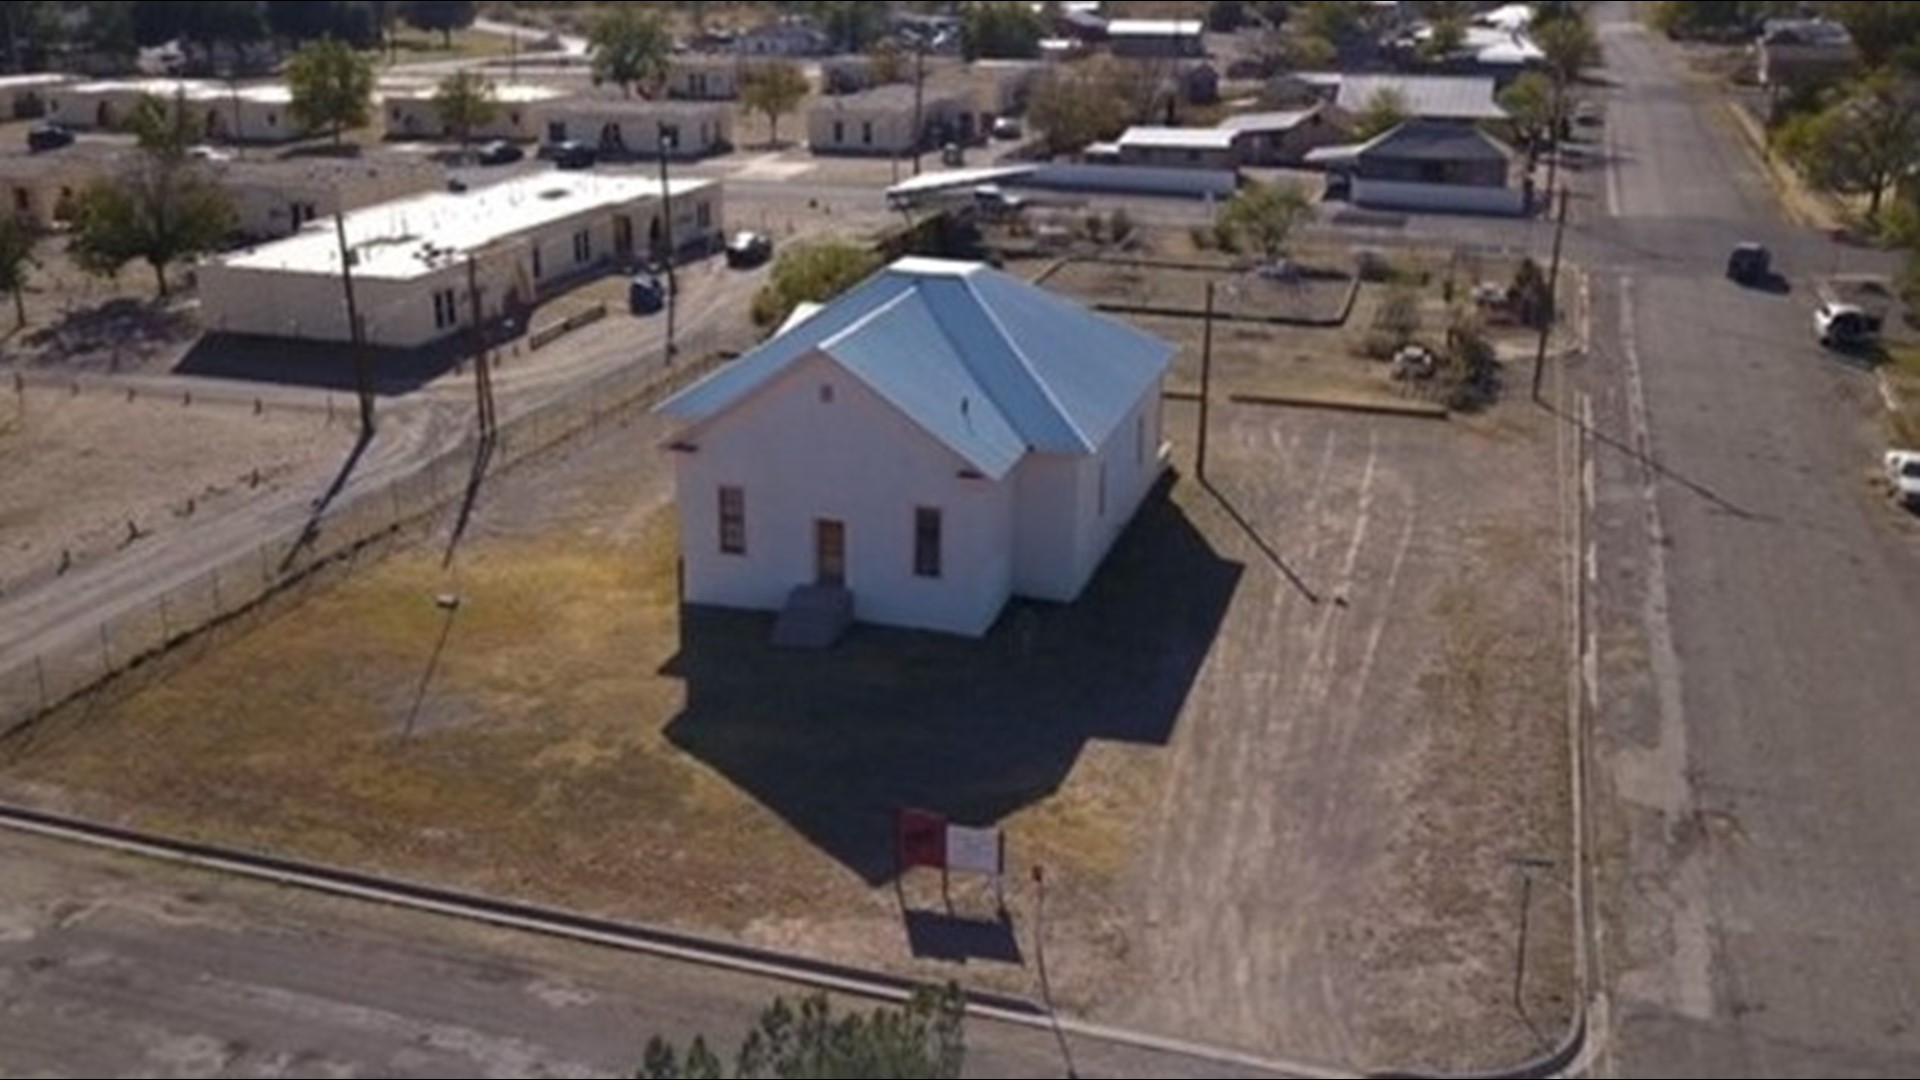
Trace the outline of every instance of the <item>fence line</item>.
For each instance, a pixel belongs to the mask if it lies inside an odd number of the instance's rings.
[[[313,521],[283,528],[136,608],[99,621],[95,631],[46,648],[12,670],[0,672],[0,738],[23,731],[39,719],[176,650],[204,633],[248,614],[280,596],[339,570],[351,572],[357,561],[426,522],[465,495],[479,445],[476,432],[469,432],[457,445],[405,473],[342,498]],[[699,358],[666,367],[658,350],[504,419],[497,430],[488,472],[492,477],[647,407],[722,361],[724,345],[737,344],[721,331],[711,330],[682,339],[679,356]]]

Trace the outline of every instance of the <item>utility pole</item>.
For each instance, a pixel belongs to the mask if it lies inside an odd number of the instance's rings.
[[[669,156],[671,147],[677,140],[665,123],[658,126],[659,161],[662,207],[662,238],[667,286],[665,301],[667,331],[665,357],[667,365],[672,365],[677,350],[676,337],[677,285],[675,271],[675,259],[676,251],[673,230],[673,208],[669,172]]]
[[[1551,330],[1558,317],[1557,281],[1560,269],[1563,242],[1568,210],[1568,192],[1563,187],[1559,193],[1559,201],[1550,268],[1547,283],[1547,305],[1540,327],[1532,381],[1532,397],[1537,404],[1541,401],[1546,356]]]
[[[1201,383],[1199,405],[1199,423],[1196,444],[1197,457],[1195,477],[1204,483],[1206,479],[1210,409],[1210,385],[1215,299],[1215,283],[1209,279],[1206,285],[1201,366]]]
[[[482,440],[492,439],[497,427],[497,418],[490,370],[481,296],[478,282],[477,257],[470,251],[467,258],[468,283],[475,375],[477,417]]]
[[[921,160],[925,134],[924,115],[924,97],[926,48],[924,43],[916,41],[915,48],[916,62],[915,66],[913,138],[913,175],[917,177],[921,174]]]
[[[375,434],[375,419],[373,391],[361,320],[357,306],[352,274],[354,257],[348,241],[344,223],[344,212],[336,209],[335,220],[342,274],[342,281],[349,328],[350,349],[360,413],[361,439],[369,439]]]

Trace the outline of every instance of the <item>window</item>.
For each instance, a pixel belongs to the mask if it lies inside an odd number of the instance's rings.
[[[459,318],[458,307],[454,290],[452,288],[434,291],[433,298],[436,329],[445,329],[456,325]]]
[[[1097,515],[1103,519],[1107,514],[1108,494],[1108,480],[1106,463],[1104,461],[1099,464],[1097,496]]]
[[[541,279],[544,275],[542,250],[537,242],[530,249],[530,255],[532,276],[536,281]]]
[[[1143,467],[1146,463],[1146,433],[1147,419],[1144,412],[1136,417],[1135,436],[1136,464]]]
[[[916,508],[914,518],[914,573],[916,577],[937,578],[942,577],[942,511],[936,508]]]
[[[844,122],[840,120],[835,120],[833,124],[833,134],[832,141],[836,144],[843,144],[845,140]]]
[[[278,127],[278,114],[270,111],[267,115],[267,124],[271,127]]]
[[[744,490],[739,486],[723,486],[719,488],[718,508],[719,516],[719,547],[722,554],[745,555],[747,550],[744,499]]]
[[[702,230],[709,229],[712,225],[712,208],[711,204],[703,202],[696,206],[696,224]]]
[[[575,233],[573,239],[573,253],[576,264],[584,265],[592,260],[592,238],[590,229],[582,229]]]
[[[871,121],[862,121],[862,144],[868,146],[873,145],[873,125]]]
[[[14,202],[16,213],[27,214],[31,209],[31,193],[29,189],[24,187],[15,187],[14,192]]]

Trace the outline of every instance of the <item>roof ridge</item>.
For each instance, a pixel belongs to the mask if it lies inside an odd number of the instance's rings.
[[[1052,412],[1073,435],[1085,452],[1091,453],[1098,449],[1069,411],[1065,409],[1050,382],[1040,376],[1033,361],[1010,332],[997,313],[975,287],[975,275],[969,274],[960,278],[969,295],[978,306],[1017,361],[1031,384],[1036,387]]]

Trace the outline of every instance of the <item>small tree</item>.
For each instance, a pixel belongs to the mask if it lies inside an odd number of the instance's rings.
[[[1048,154],[1074,153],[1092,142],[1117,136],[1126,127],[1129,104],[1128,97],[1111,65],[1089,63],[1054,69],[1038,87],[1029,106],[1027,115],[1030,125],[1041,133]]]
[[[475,71],[463,70],[448,76],[438,84],[433,101],[435,111],[442,125],[458,139],[464,149],[470,145],[474,131],[493,121],[499,113],[496,85],[489,79]]]
[[[1212,0],[1207,9],[1206,19],[1208,28],[1215,33],[1235,33],[1248,21],[1247,4],[1242,0]]]
[[[473,0],[407,0],[402,14],[408,24],[418,29],[429,31],[439,31],[443,37],[443,46],[451,49],[451,31],[472,25],[477,15],[477,3]]]
[[[1499,364],[1497,352],[1478,317],[1469,310],[1457,309],[1448,327],[1444,360],[1449,406],[1456,409],[1470,409],[1486,404],[1494,397],[1499,381]]]
[[[166,270],[174,263],[212,250],[236,228],[237,220],[231,198],[187,153],[198,132],[182,97],[170,103],[149,96],[135,110],[132,126],[140,141],[141,152],[134,166],[116,178],[94,182],[75,201],[68,251],[82,269],[104,276],[115,275],[129,261],[143,260],[154,270],[159,296],[170,294]]]
[[[731,1076],[741,1078],[801,1077],[880,1078],[957,1078],[964,1063],[964,997],[955,985],[941,991],[921,989],[903,1009],[878,1008],[870,1013],[835,1016],[825,994],[813,994],[794,1007],[781,998],[763,1012],[756,1026],[739,1047]],[[723,1077],[722,1063],[698,1036],[683,1055],[657,1035],[648,1042],[636,1080],[667,1080]]]
[[[1222,209],[1219,220],[1223,234],[1233,237],[1234,247],[1251,249],[1270,262],[1284,254],[1295,229],[1313,214],[1313,202],[1307,192],[1297,184],[1285,182],[1262,183],[1256,182],[1248,185],[1233,196]]]
[[[592,76],[595,83],[611,83],[620,87],[624,95],[631,96],[636,84],[652,90],[666,78],[672,39],[664,18],[656,11],[633,4],[619,4],[613,6],[593,22],[589,37],[592,60]]]
[[[34,252],[38,237],[32,226],[23,218],[8,215],[0,217],[0,289],[12,294],[16,312],[16,329],[24,327],[27,321],[24,294],[30,271],[38,267]]]
[[[740,100],[743,107],[767,116],[770,126],[769,143],[777,144],[778,123],[781,117],[793,111],[806,97],[810,89],[807,79],[797,64],[789,61],[776,61],[758,67],[747,75],[740,89]]]
[[[1419,295],[1412,287],[1404,284],[1396,284],[1390,288],[1375,319],[1376,328],[1390,338],[1393,349],[1397,349],[1410,343],[1417,337],[1422,326]]]
[[[1363,141],[1376,137],[1401,125],[1409,119],[1410,111],[1404,95],[1398,89],[1387,87],[1377,91],[1368,99],[1355,123],[1356,136]]]
[[[1544,67],[1551,79],[1563,92],[1580,78],[1586,69],[1600,64],[1601,54],[1597,38],[1591,24],[1584,15],[1575,10],[1564,15],[1540,22],[1530,31],[1534,42],[1544,55]]]
[[[873,85],[885,85],[909,80],[906,52],[893,39],[883,39],[875,44],[867,53],[870,74]]]
[[[1841,99],[1819,112],[1794,118],[1775,134],[1776,146],[1817,188],[1836,193],[1868,196],[1868,220],[1877,221],[1886,195],[1920,156],[1920,91],[1884,71],[1856,82]]]
[[[1046,35],[1046,24],[1040,15],[1025,4],[975,4],[965,7],[961,29],[962,54],[968,59],[993,58],[1033,58],[1039,55],[1039,43]]]
[[[344,42],[330,38],[310,43],[299,50],[287,64],[286,77],[292,100],[289,111],[294,121],[309,131],[327,131],[336,147],[341,144],[345,130],[369,124],[376,81],[371,61]]]
[[[1464,46],[1467,38],[1467,22],[1465,18],[1451,15],[1434,18],[1430,25],[1430,34],[1420,45],[1420,52],[1425,59],[1431,62],[1442,62],[1448,60]]]
[[[1500,93],[1498,101],[1507,114],[1517,140],[1525,144],[1531,156],[1554,134],[1555,108],[1555,90],[1549,78],[1540,72],[1529,71],[1522,74]]]
[[[840,240],[824,240],[787,247],[776,260],[768,282],[754,300],[751,317],[758,326],[771,327],[783,323],[800,303],[825,303],[880,269],[881,259],[872,248]]]

